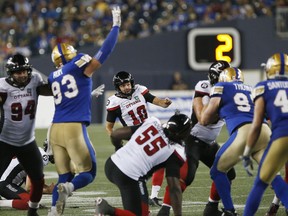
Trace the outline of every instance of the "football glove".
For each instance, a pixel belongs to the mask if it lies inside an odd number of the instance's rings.
[[[105,85],[106,84],[103,84],[99,86],[91,92],[91,95],[96,97],[97,99],[98,97],[98,96],[102,95],[104,91]]]
[[[120,27],[121,25],[121,11],[119,6],[115,7],[112,9],[113,24],[113,27],[116,26]]]
[[[244,156],[244,154],[241,158],[242,160],[243,166],[246,171],[248,175],[249,176],[253,176],[252,172],[253,168],[253,163],[250,157],[251,156]]]

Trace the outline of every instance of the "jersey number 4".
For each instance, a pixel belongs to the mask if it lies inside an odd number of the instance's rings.
[[[22,121],[23,117],[23,114],[26,115],[30,115],[30,119],[34,119],[35,117],[35,101],[33,100],[29,100],[28,102],[27,100],[27,105],[25,109],[24,110],[24,114],[23,112],[23,108],[21,103],[12,103],[11,106],[11,119],[14,121]]]
[[[144,144],[143,149],[148,156],[152,156],[162,148],[166,146],[167,146],[167,144],[159,134],[158,130],[153,126],[151,126],[145,130],[142,134],[138,136],[135,140],[137,144],[142,145]]]

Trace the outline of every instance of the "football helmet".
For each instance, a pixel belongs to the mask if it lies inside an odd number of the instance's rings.
[[[237,81],[244,82],[244,77],[242,71],[238,68],[234,67],[230,67],[225,69],[220,73],[219,80],[218,78],[219,82],[230,82]]]
[[[43,148],[39,147],[38,148],[40,152],[42,157],[43,163],[44,166],[48,165],[49,161],[49,157],[46,152],[45,152]]]
[[[219,76],[222,71],[227,68],[231,66],[230,65],[227,61],[222,60],[218,60],[220,61],[217,61],[211,64],[211,65],[208,72],[208,77],[209,81],[212,86],[216,84],[218,81]]]
[[[29,59],[21,54],[18,53],[8,59],[6,65],[5,64],[7,75],[8,75],[7,79],[9,83],[10,83],[14,86],[18,87],[22,87],[26,86],[29,82],[31,77],[32,70],[32,66],[33,65],[29,64]],[[12,75],[16,72],[22,71],[25,71],[26,69],[28,76],[29,77],[24,77],[17,79]]]
[[[288,78],[288,55],[283,53],[277,53],[273,55],[267,60],[267,62],[264,67],[264,71],[266,72],[267,79]]]
[[[57,68],[59,68],[64,65],[71,60],[77,55],[77,51],[73,46],[66,43],[59,43],[53,48],[51,56],[52,61],[56,67]]]
[[[165,135],[171,140],[180,144],[181,144],[184,139],[189,135],[192,127],[192,122],[190,118],[187,115],[179,113],[176,112],[168,121],[167,123],[163,125]]]
[[[49,143],[47,138],[46,138],[43,144],[44,151],[45,151],[49,158],[49,161],[53,164],[55,164],[54,157],[51,146],[50,147],[50,143]]]
[[[113,83],[116,91],[120,94],[124,94],[125,95],[120,89],[119,86],[125,83],[130,82],[133,90],[134,88],[134,79],[131,74],[125,71],[121,71],[119,72],[115,75],[114,75],[113,79]],[[125,94],[127,95],[131,95],[133,91],[132,90],[129,94]]]

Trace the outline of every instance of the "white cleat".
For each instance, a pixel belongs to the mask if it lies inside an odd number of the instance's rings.
[[[58,190],[57,191],[59,195],[58,199],[56,203],[56,208],[58,215],[62,215],[64,211],[67,199],[68,199],[68,197],[72,196],[72,190],[73,190],[70,182],[65,182],[67,183],[61,183],[57,185]]]

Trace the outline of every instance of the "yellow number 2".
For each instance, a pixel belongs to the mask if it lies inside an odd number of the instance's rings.
[[[215,52],[216,61],[217,60],[224,60],[228,62],[231,62],[231,60],[230,56],[224,55],[224,52],[230,52],[233,48],[233,38],[228,34],[219,34],[217,35],[217,39],[219,42],[223,42],[226,44],[222,44],[216,47]]]

